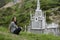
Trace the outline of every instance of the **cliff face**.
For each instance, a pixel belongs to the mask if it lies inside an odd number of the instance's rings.
[[[60,7],[57,7],[59,8],[55,8],[53,11],[53,15],[49,18],[53,18],[50,20],[54,20],[52,21],[55,22],[59,24],[60,24]]]

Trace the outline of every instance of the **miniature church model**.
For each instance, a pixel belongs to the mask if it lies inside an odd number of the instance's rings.
[[[39,32],[42,33],[44,31],[45,27],[45,19],[44,14],[40,8],[40,4],[39,0],[37,0],[37,9],[35,11],[35,15],[34,13],[32,17],[32,14],[30,14],[31,18],[30,30],[28,31],[37,33]]]
[[[46,17],[40,8],[40,4],[39,0],[37,0],[37,9],[35,10],[35,14],[30,14],[31,19],[30,17],[31,20],[30,25],[28,27],[28,32],[34,33],[38,33],[41,34],[39,33],[50,34],[51,33],[55,35],[59,35],[60,34],[58,26],[59,25],[54,23],[50,24],[47,24],[46,21]]]

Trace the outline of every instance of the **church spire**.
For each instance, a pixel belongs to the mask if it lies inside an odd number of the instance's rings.
[[[37,0],[37,7],[38,11],[40,8],[40,4],[39,0]]]

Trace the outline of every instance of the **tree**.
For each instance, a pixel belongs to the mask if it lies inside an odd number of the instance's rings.
[[[0,0],[0,7],[4,6],[5,4],[5,0]]]

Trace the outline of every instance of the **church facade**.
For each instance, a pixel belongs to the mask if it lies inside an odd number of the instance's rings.
[[[59,32],[58,25],[57,26],[53,28],[54,27],[49,27],[49,26],[45,24],[47,24],[46,21],[46,16],[42,11],[40,8],[40,2],[39,1],[41,0],[37,0],[37,9],[35,10],[35,14],[30,14],[31,20],[30,25],[28,27],[28,32],[35,33],[43,33],[47,34],[52,32],[52,33],[56,35],[58,32],[55,32],[58,30]],[[57,30],[56,31],[56,29],[57,29]]]

